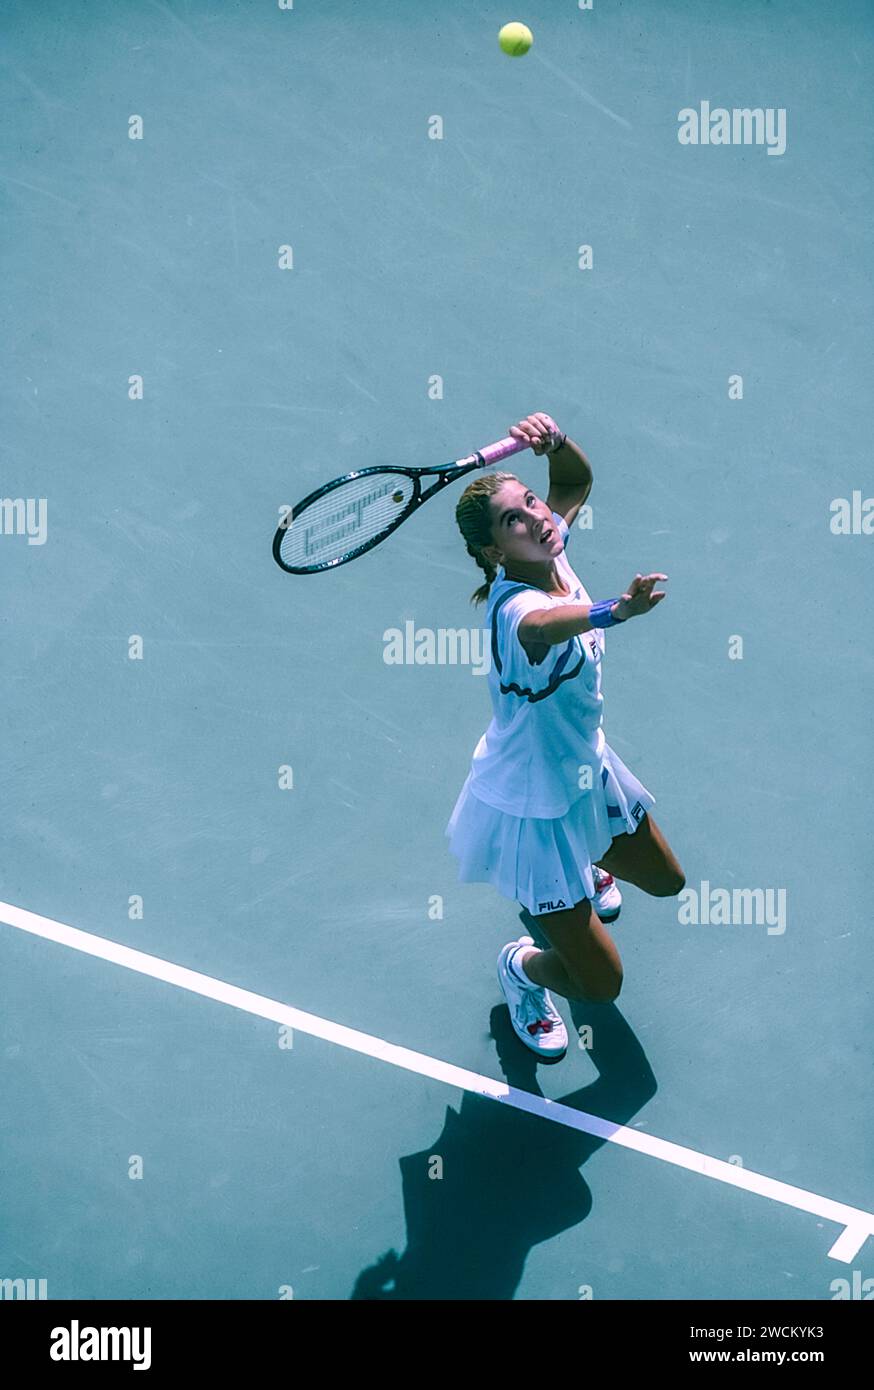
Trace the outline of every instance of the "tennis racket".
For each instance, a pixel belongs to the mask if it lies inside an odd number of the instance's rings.
[[[468,472],[496,464],[531,445],[530,441],[506,437],[462,459],[441,467],[424,468],[377,466],[347,473],[312,492],[283,517],[273,541],[273,557],[285,572],[295,574],[318,573],[354,560],[386,539],[427,500]],[[436,481],[423,492],[420,479],[436,475]]]

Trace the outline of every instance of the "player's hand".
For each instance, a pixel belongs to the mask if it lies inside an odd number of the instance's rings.
[[[613,614],[619,620],[623,620],[649,612],[666,597],[665,591],[654,591],[655,583],[666,581],[669,576],[659,573],[655,573],[644,576],[637,574],[629,587],[628,591],[622,595]]]
[[[510,426],[509,433],[513,438],[521,439],[530,444],[535,454],[539,456],[554,448],[562,440],[562,432],[551,417],[547,413],[539,412],[527,417],[514,426]]]

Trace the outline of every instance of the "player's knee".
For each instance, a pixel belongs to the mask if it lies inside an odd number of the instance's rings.
[[[652,891],[652,896],[667,897],[677,896],[685,888],[686,879],[682,871],[679,867],[676,871],[670,870],[660,877]]]

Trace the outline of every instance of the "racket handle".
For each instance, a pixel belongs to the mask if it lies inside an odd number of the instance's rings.
[[[486,467],[498,463],[530,446],[530,440],[521,440],[508,436],[477,451],[477,453],[482,460],[481,466]]]

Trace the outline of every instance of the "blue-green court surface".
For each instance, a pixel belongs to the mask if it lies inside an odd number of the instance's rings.
[[[167,3],[10,3],[3,17],[7,142],[1,170],[7,315],[0,490],[5,730],[0,906],[4,1187],[0,1279],[46,1279],[49,1299],[831,1299],[861,1288],[872,1267],[870,797],[871,408],[872,14],[854,2],[533,4],[514,17],[497,5]],[[606,738],[656,798],[655,815],[682,863],[691,897],[655,900],[628,886],[614,927],[625,983],[614,1004],[559,1003],[572,1036],[565,1060],[544,1066],[514,1036],[494,970],[500,948],[531,925],[488,884],[460,884],[443,832],[490,709],[471,592],[481,579],[453,521],[458,491],[444,491],[373,552],[324,576],[283,575],[269,551],[281,509],[346,470],[383,463],[442,464],[491,442],[533,411],[548,411],[593,461],[591,510],[569,536],[568,556],[594,597],[619,593],[636,571],[668,573],[668,598],[651,617],[608,634],[604,673]],[[536,37],[523,60],[502,54],[496,33],[516,16]],[[548,462],[524,452],[511,467],[545,497]],[[441,633],[472,641],[471,659],[439,660]],[[413,634],[402,662],[388,661],[392,630]]]

